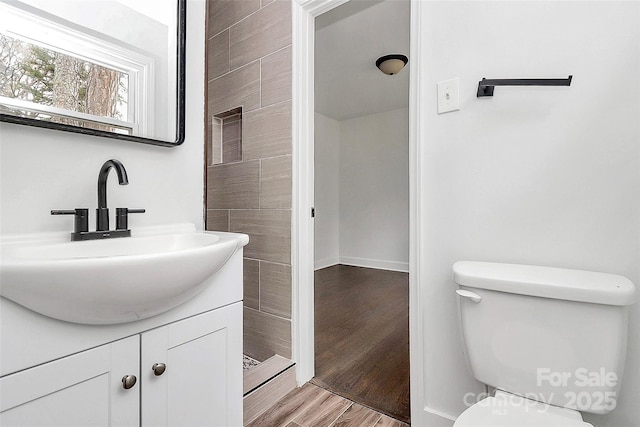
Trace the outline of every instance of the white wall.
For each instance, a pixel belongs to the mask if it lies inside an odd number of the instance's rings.
[[[94,214],[97,203],[97,176],[102,163],[112,157],[121,160],[127,169],[130,182],[128,186],[118,186],[115,177],[109,177],[108,199],[109,207],[139,207],[147,209],[147,213],[130,216],[130,227],[180,222],[193,222],[199,228],[203,228],[203,203],[204,113],[204,31],[205,1],[189,1],[187,27],[186,139],[183,145],[175,148],[160,147],[4,123],[0,123],[0,234],[67,230],[71,232],[74,220],[70,217],[50,216],[50,209],[91,208],[90,230],[95,226]],[[114,212],[112,208],[111,220],[114,225]]]
[[[424,401],[411,404],[427,420],[421,408],[455,417],[464,409],[463,396],[465,392],[482,390],[467,374],[458,333],[457,305],[450,267],[456,260],[481,260],[565,267],[623,274],[640,286],[640,128],[640,2],[532,2],[526,1],[466,2],[432,1],[419,4],[421,35],[418,41],[421,57],[419,80],[421,88],[419,125],[423,136],[417,143],[420,151],[418,192],[421,199],[420,234],[416,240],[422,249],[419,290],[426,348],[418,349],[424,372]],[[627,366],[617,409],[607,416],[585,416],[587,420],[600,427],[637,425],[640,412],[640,319],[637,303],[631,313]],[[496,88],[494,98],[476,99],[477,80],[485,78],[562,77],[575,76],[570,88]],[[436,111],[436,82],[459,76],[461,111],[439,115]]]
[[[408,108],[403,108],[340,122],[340,217],[340,263],[404,271],[408,271],[409,243],[409,224],[408,129]]]
[[[318,113],[315,114],[315,203],[316,210],[315,229],[315,269],[321,268],[339,263],[353,265],[402,271],[408,271],[409,241],[408,206],[408,108],[390,111],[342,121],[338,121]]]
[[[315,169],[314,189],[316,215],[314,223],[315,231],[314,245],[315,269],[323,268],[339,263],[339,151],[340,125],[338,121],[316,112],[315,116],[314,171]]]

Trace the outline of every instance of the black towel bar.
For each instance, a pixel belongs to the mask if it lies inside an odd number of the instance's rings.
[[[493,96],[494,88],[496,86],[570,86],[572,79],[572,74],[568,78],[564,79],[489,79],[483,78],[478,85],[477,97],[484,97]]]

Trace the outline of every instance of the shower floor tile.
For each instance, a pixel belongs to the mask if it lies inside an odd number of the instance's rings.
[[[260,362],[248,356],[244,355],[243,356],[243,370],[247,370],[260,364]]]

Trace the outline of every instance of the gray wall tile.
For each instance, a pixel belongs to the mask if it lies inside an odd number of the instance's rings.
[[[208,80],[210,80],[228,72],[229,72],[229,31],[225,30],[208,41],[207,48]]]
[[[287,358],[291,358],[291,321],[287,319],[282,318],[248,308],[244,308],[244,323],[243,327],[244,343],[243,352],[249,356],[258,360],[265,360],[275,354],[278,354]]]
[[[291,210],[234,210],[230,212],[230,231],[245,233],[250,236],[250,242],[244,249],[244,255],[251,258],[288,264],[290,263],[291,241]]]
[[[292,95],[291,86],[292,72],[292,53],[291,46],[262,58],[262,75],[261,104],[263,107],[291,99]]]
[[[291,209],[291,201],[292,183],[291,156],[281,156],[261,160],[260,195],[260,209]]]
[[[207,209],[206,230],[213,231],[223,231],[228,232],[229,230],[228,224],[229,212],[228,210],[219,210]]]
[[[276,0],[230,28],[230,66],[232,70],[269,54],[291,44],[291,0]]]
[[[249,111],[260,107],[260,64],[258,61],[236,70],[210,81],[208,85],[208,114],[215,115],[239,107],[243,107],[243,111]]]
[[[284,102],[268,107],[247,113],[244,118],[243,149],[243,155],[245,160],[277,156],[291,154],[292,143],[291,130],[292,123],[291,118],[291,102]]]
[[[289,319],[291,318],[291,265],[278,264],[262,261],[260,261],[260,311],[269,313]]]
[[[261,0],[208,0],[208,21],[207,38],[215,35],[261,8]]]
[[[260,261],[251,259],[244,258],[243,268],[244,268],[243,274],[244,278],[243,280],[244,298],[244,306],[258,310],[259,310],[260,276]]]
[[[208,206],[209,209],[251,209],[258,208],[259,204],[259,161],[252,161],[227,164],[215,165],[208,168],[207,196]]]
[[[208,0],[207,56],[208,72],[208,133],[213,133],[212,116],[222,114],[238,107],[243,107],[243,126],[216,131],[220,134],[219,161],[233,159],[238,162],[207,167],[207,229],[242,232],[250,235],[250,242],[244,251],[244,293],[244,353],[262,361],[275,354],[291,357],[291,198],[291,0]],[[213,150],[209,150],[209,165],[213,160]],[[230,112],[224,123],[232,120]],[[208,143],[213,146],[211,135]],[[226,149],[226,158],[221,154]]]

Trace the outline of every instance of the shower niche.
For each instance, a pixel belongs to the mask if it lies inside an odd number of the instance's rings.
[[[238,162],[242,160],[242,107],[239,107],[213,116],[211,126],[211,137],[210,162],[211,165]]]

